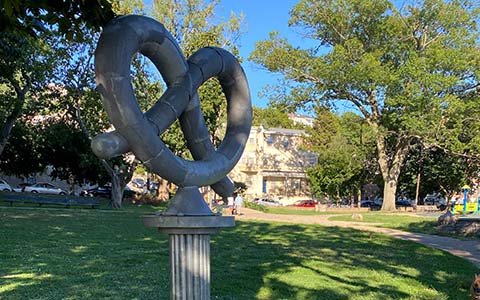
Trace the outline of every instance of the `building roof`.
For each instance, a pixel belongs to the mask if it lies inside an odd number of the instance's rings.
[[[292,135],[301,135],[305,133],[305,131],[303,130],[294,129],[278,128],[268,128],[270,129],[265,129],[264,132],[268,134],[275,134]]]

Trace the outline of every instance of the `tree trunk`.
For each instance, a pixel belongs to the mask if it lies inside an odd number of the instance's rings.
[[[396,210],[395,199],[399,175],[409,149],[410,139],[407,137],[398,137],[393,153],[387,153],[387,148],[385,142],[385,136],[380,131],[377,124],[373,123],[372,126],[375,131],[376,137],[376,142],[378,154],[378,161],[384,182],[384,187],[383,202],[381,210],[384,211],[391,211]]]
[[[122,207],[122,203],[124,191],[126,185],[131,179],[133,175],[133,171],[136,167],[136,163],[132,163],[128,166],[124,166],[124,169],[117,166],[111,166],[107,161],[103,159],[99,159],[102,165],[105,169],[111,176],[112,189],[111,196],[111,207],[115,209]],[[91,136],[89,131],[84,122],[81,116],[80,105],[80,98],[78,99],[76,110],[76,114],[77,120],[85,136],[91,141]]]
[[[415,208],[418,204],[419,200],[420,184],[421,178],[421,174],[420,171],[417,175],[417,183],[416,187],[415,202]]]
[[[111,207],[115,209],[121,208],[122,206],[123,194],[125,186],[125,184],[121,174],[117,173],[119,171],[114,169],[114,172],[112,172],[112,184],[111,203]]]
[[[385,182],[383,196],[383,202],[381,210],[384,211],[392,211],[396,210],[395,199],[396,192],[397,188],[397,180],[391,180],[387,182]]]
[[[163,201],[167,201],[169,198],[169,190],[168,181],[162,178],[160,178],[160,180],[157,192],[157,199]]]
[[[8,141],[11,131],[15,122],[16,118],[10,118],[10,115],[2,127],[0,131],[0,155],[2,154]]]
[[[0,129],[0,156],[4,150],[9,138],[14,125],[16,121],[22,112],[26,94],[30,88],[31,84],[30,83],[30,78],[24,74],[23,74],[27,82],[25,86],[21,88],[19,83],[14,79],[9,79],[9,83],[10,82],[14,88],[16,94],[16,98],[14,106],[11,112],[7,117],[4,123]]]
[[[362,191],[362,187],[361,183],[360,183],[357,189],[357,208],[360,208],[361,206],[361,202],[362,198],[361,197]]]

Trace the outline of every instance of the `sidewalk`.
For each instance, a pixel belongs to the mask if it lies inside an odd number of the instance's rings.
[[[454,255],[467,259],[480,268],[480,242],[477,240],[462,240],[448,237],[408,232],[394,229],[375,227],[373,223],[351,222],[330,221],[327,219],[333,215],[282,215],[270,214],[246,208],[242,208],[242,215],[236,216],[237,220],[259,220],[292,223],[315,224],[326,226],[334,226],[352,228],[359,230],[369,231],[388,235],[405,240],[417,242],[428,246],[446,251]]]

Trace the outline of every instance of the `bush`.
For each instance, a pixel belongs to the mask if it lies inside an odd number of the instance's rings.
[[[164,203],[168,203],[168,201],[166,201],[158,199],[155,193],[147,193],[143,194],[135,193],[131,198],[132,205],[133,204],[144,204],[156,206],[160,206],[166,204]]]
[[[264,212],[268,212],[268,208],[267,207],[263,205],[259,205],[249,201],[245,201],[245,207],[248,208]]]

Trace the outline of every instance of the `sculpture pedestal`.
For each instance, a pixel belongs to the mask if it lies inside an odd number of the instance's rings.
[[[169,234],[170,260],[170,282],[171,280],[170,297],[171,300],[210,300],[210,235],[218,232],[220,228],[229,227],[233,227],[235,223],[233,216],[219,216],[215,215],[203,216],[194,216],[168,215],[157,214],[143,216],[143,222],[145,226],[158,228],[159,232]]]

